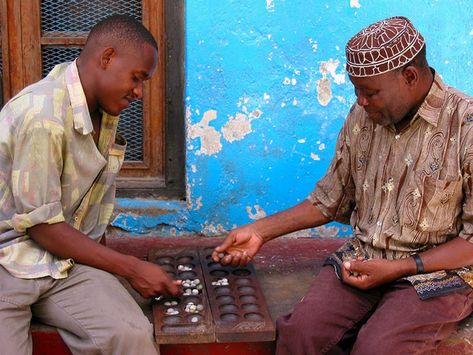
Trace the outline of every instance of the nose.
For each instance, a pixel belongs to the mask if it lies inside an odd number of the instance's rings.
[[[143,93],[143,83],[140,81],[133,89],[133,93],[136,98],[138,99],[142,99]]]
[[[357,96],[357,103],[358,105],[363,107],[368,105],[368,101],[366,97],[360,93],[358,91]]]

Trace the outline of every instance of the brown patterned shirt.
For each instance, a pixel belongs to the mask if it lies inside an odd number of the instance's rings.
[[[308,198],[325,215],[336,221],[350,224],[364,254],[371,258],[399,259],[433,247],[459,236],[473,243],[473,184],[471,175],[473,171],[473,98],[445,85],[436,73],[433,85],[410,125],[397,133],[393,127],[384,127],[371,121],[362,107],[356,104],[352,108],[338,137],[335,156],[325,176],[318,182]]]

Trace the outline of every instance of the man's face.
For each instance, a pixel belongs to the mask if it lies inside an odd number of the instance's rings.
[[[354,86],[356,96],[358,105],[362,106],[368,115],[368,118],[379,125],[386,126],[400,122],[409,112],[412,106],[412,100],[408,86],[404,78],[401,70],[395,70],[387,73],[371,77],[365,77],[361,78],[355,77],[349,77]]]
[[[158,59],[157,52],[150,44],[144,44],[137,49],[122,49],[112,50],[108,58],[103,59],[105,62],[102,69],[97,92],[97,101],[100,108],[109,114],[113,115],[117,115],[129,106],[132,101],[136,99],[142,99],[143,91],[143,83],[151,77],[156,68]]]

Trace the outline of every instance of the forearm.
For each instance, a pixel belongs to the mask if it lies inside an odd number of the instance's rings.
[[[460,237],[457,237],[444,244],[419,254],[424,265],[425,272],[432,272],[442,270],[449,270],[471,265],[473,265],[473,244]]]
[[[308,200],[304,200],[304,201],[288,209],[257,221],[253,223],[254,227],[265,242],[279,236],[303,229],[319,226],[324,224],[330,221],[330,219],[323,215],[319,209],[311,204]]]
[[[42,247],[46,250],[55,255],[62,258],[70,258],[79,263],[95,267],[121,276],[128,277],[135,268],[135,264],[140,260],[135,257],[119,253],[98,243],[69,225],[65,222],[53,224],[40,224],[28,229],[28,235]]]
[[[443,270],[451,270],[466,266],[473,265],[473,244],[463,239],[458,237],[444,244],[426,251],[419,254],[424,267],[424,272],[428,273]],[[403,259],[395,260],[396,265],[396,269],[398,273],[397,278],[405,276],[413,275],[417,273],[417,267],[413,257]]]

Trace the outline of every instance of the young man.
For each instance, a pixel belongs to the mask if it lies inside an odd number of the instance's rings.
[[[295,306],[292,314],[277,320],[277,354],[339,354],[349,351],[353,354],[395,354],[428,353],[453,330],[456,324],[471,314],[473,302],[472,273],[468,266],[473,264],[473,99],[445,85],[426,60],[424,39],[406,17],[395,17],[380,21],[366,28],[353,37],[346,46],[347,70],[357,96],[357,103],[353,106],[339,135],[335,156],[325,176],[319,181],[307,200],[285,211],[233,230],[213,255],[214,260],[241,266],[251,259],[265,242],[289,232],[321,225],[333,220],[352,224],[354,237],[328,259],[303,300]],[[219,253],[228,252],[221,260]]]
[[[72,352],[78,354],[156,354],[151,325],[131,296],[112,274],[123,276],[144,298],[163,293],[174,294],[179,293],[179,284],[171,279],[156,265],[114,251],[99,243],[112,214],[115,192],[114,181],[124,159],[125,141],[116,131],[119,113],[134,100],[142,98],[143,82],[151,77],[157,66],[157,45],[153,37],[140,22],[123,15],[114,15],[100,22],[91,30],[84,48],[77,60],[56,66],[46,78],[26,88],[6,104],[0,114],[0,321],[1,352],[7,354],[32,354],[32,344],[29,329],[32,314],[44,323],[55,326]]]

